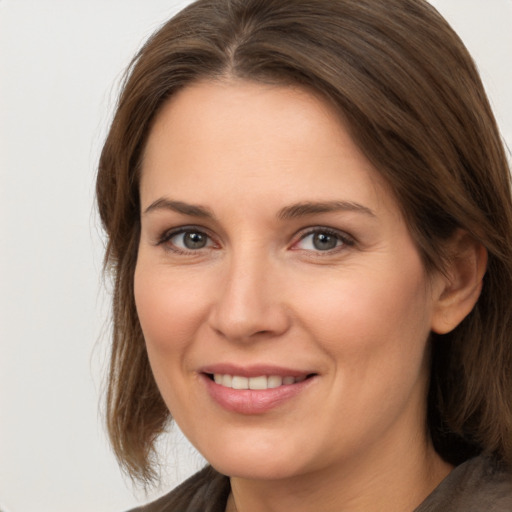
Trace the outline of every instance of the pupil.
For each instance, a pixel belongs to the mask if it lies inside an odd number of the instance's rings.
[[[337,244],[337,238],[333,236],[323,233],[318,233],[314,235],[313,242],[314,247],[319,250],[329,250],[335,248]]]
[[[204,234],[195,232],[187,232],[184,236],[184,245],[189,249],[198,249],[206,247],[206,237]]]

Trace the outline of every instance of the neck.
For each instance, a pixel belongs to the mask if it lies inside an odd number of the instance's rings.
[[[271,480],[253,480],[235,477],[231,478],[232,491],[226,512],[282,512],[292,510],[296,512],[309,512],[316,509],[326,512],[410,512],[416,508],[448,474],[452,468],[437,455],[430,443],[419,443],[409,439],[399,446],[395,445],[388,453],[378,453],[377,448],[365,461],[355,456],[352,460],[347,460],[334,467],[275,481]]]

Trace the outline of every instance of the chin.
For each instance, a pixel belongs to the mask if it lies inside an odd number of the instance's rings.
[[[218,471],[226,476],[256,480],[279,480],[289,478],[305,472],[305,462],[299,458],[295,445],[288,448],[277,441],[267,444],[248,441],[247,443],[216,444],[220,449],[203,450],[206,460]]]
[[[210,461],[211,465],[219,472],[230,477],[234,477],[242,479],[253,480],[283,480],[298,475],[302,473],[299,469],[294,467],[290,464],[290,460],[282,461],[277,460],[270,456],[264,460],[260,458],[257,460],[245,460],[245,458],[234,460],[228,460]]]

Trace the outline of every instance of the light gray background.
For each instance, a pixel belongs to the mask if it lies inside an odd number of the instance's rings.
[[[186,1],[168,0],[0,0],[0,508],[7,512],[121,512],[146,499],[141,491],[135,492],[119,473],[105,439],[99,406],[108,342],[108,297],[101,285],[102,240],[93,203],[95,166],[115,100],[120,75],[141,42]],[[438,0],[432,1],[460,34],[477,61],[508,146],[512,145],[512,0]],[[179,435],[168,449],[169,466],[162,491],[198,468],[201,461]]]

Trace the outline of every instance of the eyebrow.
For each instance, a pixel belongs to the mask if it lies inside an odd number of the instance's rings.
[[[360,204],[346,201],[327,201],[325,202],[300,202],[283,208],[278,212],[277,218],[281,220],[288,220],[316,214],[343,211],[358,212],[375,218],[375,213],[370,209]],[[162,210],[170,210],[184,215],[203,218],[215,219],[215,216],[211,210],[204,206],[191,204],[180,201],[172,200],[165,198],[160,198],[149,205],[143,212],[144,215],[153,211]]]
[[[157,210],[169,210],[189,216],[214,219],[215,217],[212,211],[208,208],[203,206],[190,204],[185,202],[172,200],[165,198],[160,198],[152,203],[144,210],[143,215]]]
[[[284,207],[278,214],[278,218],[284,220],[299,218],[305,216],[331,212],[346,211],[361,213],[374,217],[376,216],[372,210],[358,203],[343,201],[329,201],[325,202],[303,202]]]

